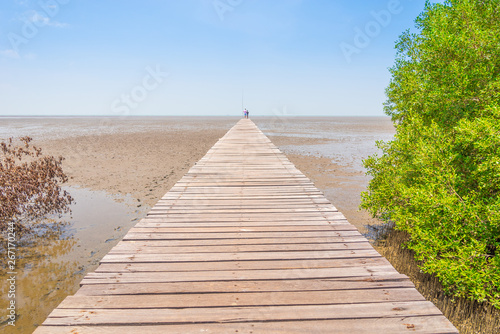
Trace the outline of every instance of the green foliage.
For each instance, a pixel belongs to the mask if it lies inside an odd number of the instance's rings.
[[[488,301],[500,308],[500,0],[451,0],[441,4],[426,3],[425,11],[415,20],[419,33],[404,32],[396,46],[398,52],[395,64],[391,69],[392,81],[386,91],[388,99],[385,105],[385,112],[393,118],[397,131],[394,141],[377,143],[383,154],[365,159],[365,166],[372,177],[367,192],[362,194],[362,207],[385,220],[396,222],[396,228],[410,233],[410,241],[407,246],[415,251],[417,259],[423,262],[422,270],[436,275],[451,294],[481,301]]]

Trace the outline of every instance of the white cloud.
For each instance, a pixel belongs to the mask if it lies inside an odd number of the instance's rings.
[[[58,28],[66,28],[70,26],[70,25],[66,23],[62,23],[57,21],[51,21],[47,24],[50,26]]]
[[[16,0],[15,3],[21,6],[29,7],[27,6],[29,6],[29,2],[25,0]]]
[[[24,59],[31,60],[35,60],[37,58],[36,54],[32,53],[27,53],[29,54],[24,55]]]
[[[3,90],[10,89],[14,87],[12,84],[8,83],[4,83],[0,82],[0,90]]]
[[[5,50],[0,50],[0,56],[3,57],[13,59],[18,59],[22,58],[28,60],[35,60],[37,57],[37,55],[33,53],[29,53],[21,56],[21,55],[14,50],[12,49],[7,49]]]
[[[0,50],[0,55],[7,58],[17,59],[21,57],[19,55],[15,50],[11,49],[7,49],[5,50]]]
[[[56,21],[52,20],[48,17],[39,13],[40,12],[33,11],[29,17],[29,20],[38,26],[49,26],[59,28],[65,28],[69,26],[69,24]]]

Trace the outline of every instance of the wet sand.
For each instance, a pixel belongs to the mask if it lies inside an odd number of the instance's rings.
[[[206,152],[220,138],[237,122],[238,118],[166,118],[142,118],[108,119],[104,118],[0,119],[0,137],[8,135],[31,135],[46,154],[65,156],[64,169],[70,178],[68,186],[78,202],[73,206],[73,214],[65,217],[71,224],[66,233],[72,236],[66,240],[53,240],[50,247],[43,248],[44,254],[34,263],[25,263],[20,272],[20,315],[17,332],[31,332],[66,295],[76,292],[80,280],[86,273],[95,269],[99,261],[126,233]],[[366,189],[368,180],[360,161],[376,151],[374,144],[375,140],[390,138],[394,131],[389,120],[385,118],[297,118],[291,119],[269,118],[255,118],[254,121],[261,129],[288,157],[360,231],[365,232],[365,225],[374,222],[367,213],[358,211],[360,192]]]
[[[180,120],[176,118],[152,119],[143,118],[134,120],[108,120],[103,127],[103,120],[95,119],[95,125],[89,124],[92,128],[102,126],[101,133],[52,139],[40,141],[39,144],[47,154],[65,156],[64,169],[70,179],[69,185],[76,185],[93,190],[105,191],[111,194],[129,195],[137,200],[138,205],[153,206],[189,169],[196,162],[203,157],[208,150],[219,138],[223,136],[236,121],[235,119],[221,119],[213,118]],[[108,130],[113,127],[120,131]]]
[[[395,130],[389,118],[385,117],[304,117],[297,117],[284,119],[258,119],[254,120],[263,131],[287,156],[291,162],[313,182],[317,188],[323,192],[336,208],[344,214],[350,223],[357,227],[364,234],[369,232],[365,225],[380,223],[365,211],[359,210],[361,192],[366,190],[370,178],[365,174],[365,170],[362,165],[362,160],[378,152],[374,141],[381,140],[390,140],[394,134]]]

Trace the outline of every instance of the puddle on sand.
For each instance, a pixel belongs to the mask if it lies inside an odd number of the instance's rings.
[[[15,327],[7,325],[7,306],[9,302],[7,285],[6,262],[0,266],[1,293],[0,300],[0,331],[8,333],[31,333],[66,296],[74,294],[79,289],[79,283],[86,273],[95,269],[98,265],[99,261],[126,233],[142,217],[146,214],[149,208],[142,206],[140,212],[132,198],[111,196],[104,192],[96,192],[81,188],[72,188],[64,188],[69,191],[76,201],[72,206],[72,213],[62,217],[62,221],[70,222],[57,233],[52,233],[36,239],[31,247],[17,249],[17,253],[20,257],[16,263],[16,311],[17,317]]]
[[[67,231],[76,239],[78,239],[73,251],[66,256],[72,259],[80,258],[79,262],[88,262],[87,266],[98,265],[99,260],[124,236],[129,229],[137,223],[138,219],[143,217],[150,209],[145,206],[137,207],[137,202],[130,197],[116,196],[111,196],[105,192],[101,191],[91,191],[81,188],[72,188],[67,189],[77,202],[72,208],[72,212],[71,217],[65,217],[72,222]]]

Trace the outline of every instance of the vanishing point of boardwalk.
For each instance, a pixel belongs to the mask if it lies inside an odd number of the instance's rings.
[[[73,296],[67,297],[34,333],[81,333],[315,333],[459,333],[435,306],[420,295],[406,276],[398,273],[314,186],[270,141],[250,120],[241,120],[154,206],[148,216],[131,229],[121,242],[103,258],[99,267],[83,279],[79,291]]]

